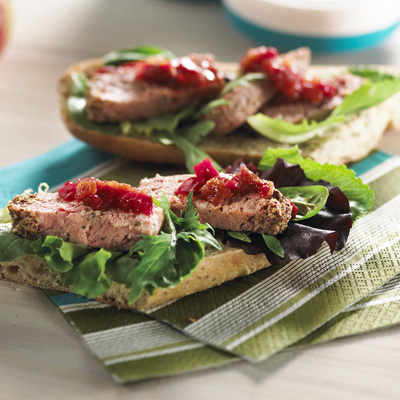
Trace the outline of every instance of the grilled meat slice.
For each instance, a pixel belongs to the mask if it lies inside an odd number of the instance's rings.
[[[136,68],[121,67],[101,72],[94,72],[89,82],[89,86],[87,90],[87,112],[90,119],[98,123],[111,122],[117,122],[125,120],[135,120],[177,111],[194,102],[204,103],[213,99],[220,93],[225,83],[222,74],[211,72],[217,69],[214,57],[209,54],[191,54],[187,58],[190,62],[204,72],[205,82],[201,85],[187,85],[173,86],[166,84],[137,79],[137,72]]]
[[[317,104],[307,101],[294,101],[283,95],[279,95],[272,101],[261,108],[260,112],[272,118],[275,118],[279,117],[291,123],[300,123],[303,119],[319,121],[325,118],[342,102],[344,97],[356,90],[363,84],[364,80],[360,77],[347,73],[332,78],[332,83],[338,88],[338,92],[333,98],[325,99],[321,103]]]
[[[153,212],[149,217],[143,214],[126,213],[115,211],[96,211],[80,202],[74,200],[68,202],[61,199],[57,193],[40,193],[36,194],[29,194],[17,195],[8,206],[12,220],[12,232],[24,238],[35,239],[52,235],[57,236],[68,242],[84,244],[90,247],[126,251],[136,242],[140,239],[142,234],[151,235],[157,235],[163,223],[164,216],[162,208],[154,207]]]
[[[272,196],[268,198],[261,197],[257,194],[236,195],[226,200],[220,204],[215,205],[208,201],[193,197],[193,203],[198,212],[200,222],[205,223],[209,223],[213,228],[217,228],[235,231],[244,231],[259,232],[271,235],[276,235],[282,232],[286,228],[292,213],[292,204],[290,200],[282,195],[279,191],[273,188]],[[186,196],[178,195],[175,193],[181,184],[193,175],[188,175],[164,176],[156,175],[156,177],[141,180],[139,188],[156,198],[160,198],[163,191],[171,203],[171,210],[175,213],[179,215],[185,210],[186,200]]]
[[[212,134],[216,136],[222,136],[234,131],[246,122],[247,118],[256,113],[263,105],[267,103],[276,95],[277,91],[272,81],[265,79],[250,81],[248,86],[238,85],[222,98],[230,103],[213,108],[209,114],[206,115],[201,119],[214,121],[215,125]],[[305,73],[310,63],[311,53],[308,48],[302,47],[282,55],[278,56],[292,64],[302,76]]]

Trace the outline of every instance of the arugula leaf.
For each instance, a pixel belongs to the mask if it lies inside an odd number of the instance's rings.
[[[196,108],[196,104],[191,104],[178,112],[170,113],[165,114],[136,121],[124,121],[121,123],[125,125],[123,132],[124,134],[130,136],[130,135],[143,134],[148,137],[153,133],[162,132],[174,133],[178,126],[185,121],[191,117],[194,113]]]
[[[310,218],[318,213],[325,205],[329,195],[329,191],[325,186],[319,185],[313,185],[315,186],[292,187],[287,187],[279,188],[279,190],[282,194],[290,199],[298,208],[298,212],[294,220],[298,221]]]
[[[211,229],[209,225],[200,223],[192,202],[192,194],[189,194],[186,205],[186,211],[182,217],[178,217],[171,211],[169,202],[164,193],[161,200],[153,200],[156,205],[164,209],[169,229],[168,233],[162,232],[157,236],[146,235],[130,249],[129,254],[138,253],[141,259],[130,275],[130,279],[135,283],[131,287],[129,301],[130,305],[138,298],[144,289],[151,295],[156,288],[174,287],[191,274],[205,254],[205,243],[219,249],[221,248],[216,239],[206,229]]]
[[[297,146],[290,149],[277,148],[275,149],[268,149],[261,160],[259,165],[259,169],[266,170],[275,164],[277,158],[281,158],[292,164],[299,164],[308,178],[314,181],[322,179],[329,182],[334,186],[338,186],[348,198],[352,214],[353,221],[369,213],[373,204],[374,196],[373,190],[367,185],[363,183],[361,179],[356,177],[355,172],[344,165],[339,166],[326,163],[322,165],[315,161],[307,158],[303,159]]]
[[[294,124],[278,118],[271,118],[263,114],[259,113],[253,116],[249,117],[247,121],[254,130],[264,136],[279,143],[292,144],[302,143],[322,134],[334,125],[344,121],[348,115],[355,113],[379,104],[399,91],[400,91],[400,78],[387,74],[383,74],[369,70],[359,70],[356,74],[368,78],[361,87],[345,97],[341,104],[324,120],[319,122],[313,121],[309,122],[304,119],[300,124]]]
[[[285,257],[284,251],[280,242],[277,237],[271,235],[261,234],[265,243],[270,250],[272,252],[278,256],[278,257],[283,258]]]
[[[266,74],[262,73],[246,73],[248,74],[238,76],[237,78],[227,83],[220,95],[219,97],[223,97],[224,96],[230,92],[236,87],[239,86],[243,86],[248,87],[251,81],[263,79],[267,79],[268,78]]]
[[[108,53],[102,57],[102,63],[105,65],[118,65],[126,62],[133,61],[140,61],[144,60],[150,56],[159,55],[163,56],[169,59],[176,57],[173,53],[168,50],[159,47],[147,45],[148,46],[141,46],[133,48],[126,49],[122,49],[114,51]]]
[[[227,234],[233,238],[249,243],[251,243],[251,240],[249,236],[244,232],[230,231],[226,231]]]
[[[380,71],[372,69],[368,67],[364,68],[358,68],[354,67],[356,68],[351,68],[350,67],[349,72],[355,75],[369,79],[373,81],[389,80],[396,81],[400,79],[398,76],[395,76],[389,73],[380,72]]]
[[[249,74],[242,75],[231,81],[226,85],[217,98],[211,101],[202,107],[195,116],[195,119],[199,119],[203,115],[208,114],[216,107],[222,106],[230,104],[230,100],[224,99],[223,97],[233,90],[236,86],[243,86],[248,87],[251,81],[256,80],[263,79],[267,79],[267,75],[260,73],[247,73]]]
[[[216,107],[227,105],[231,104],[230,103],[230,101],[222,98],[218,98],[211,101],[201,108],[197,114],[196,114],[195,118],[199,118],[203,115],[208,114]]]
[[[400,78],[395,79],[393,76],[393,79],[373,80],[368,80],[358,89],[345,97],[342,103],[334,109],[331,115],[333,117],[340,115],[348,115],[376,105],[382,102],[396,93],[400,90]]]

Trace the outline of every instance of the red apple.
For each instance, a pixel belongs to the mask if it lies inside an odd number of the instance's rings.
[[[11,16],[12,12],[11,7],[11,0],[0,0],[0,53],[7,41],[9,35],[12,17]]]

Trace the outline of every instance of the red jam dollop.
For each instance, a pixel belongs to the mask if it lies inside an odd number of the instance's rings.
[[[143,81],[154,84],[176,88],[189,87],[196,87],[200,88],[212,86],[216,84],[221,85],[224,83],[223,75],[218,71],[215,63],[203,60],[198,64],[188,57],[175,58],[170,60],[159,56],[154,56],[144,60],[127,62],[119,66],[103,66],[94,71],[94,73],[107,73],[129,69],[133,70],[135,74],[135,80]]]
[[[196,175],[185,180],[176,191],[177,195],[188,195],[192,190],[196,198],[211,202],[214,206],[220,204],[235,195],[244,196],[250,194],[258,194],[260,197],[267,198],[271,197],[274,190],[274,186],[272,182],[259,178],[256,174],[251,171],[243,164],[240,171],[235,174],[220,174],[212,165],[212,161],[208,158],[203,161],[194,167]]]
[[[151,197],[147,195],[143,192],[127,184],[114,181],[104,181],[94,178],[86,178],[84,179],[79,179],[75,182],[69,181],[64,184],[58,191],[59,196],[66,201],[71,201],[75,200],[81,202],[95,210],[100,210],[104,211],[111,210],[117,210],[128,213],[151,215],[153,208],[153,203]]]
[[[327,98],[331,98],[337,94],[338,90],[337,86],[327,82],[315,78],[311,79],[303,78],[297,69],[293,66],[291,62],[280,57],[276,49],[269,47],[262,46],[257,48],[248,50],[241,60],[241,67],[244,73],[255,72],[262,72],[267,74],[274,83],[277,89],[289,97],[294,99],[310,101],[317,104]]]

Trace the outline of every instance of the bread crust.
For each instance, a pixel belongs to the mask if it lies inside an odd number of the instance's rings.
[[[166,289],[156,289],[151,297],[145,290],[133,305],[128,305],[129,291],[123,284],[113,283],[107,292],[96,298],[97,300],[117,307],[121,309],[136,309],[142,311],[150,311],[175,301],[188,295],[220,285],[225,282],[239,277],[251,274],[270,265],[264,254],[248,255],[243,250],[227,244],[222,246],[222,251],[212,250],[207,250],[206,255],[189,277],[175,287]],[[62,287],[59,273],[51,271],[46,261],[36,255],[25,255],[11,262],[0,262],[0,279],[28,286],[44,289],[56,290],[73,293],[73,287]]]
[[[332,127],[321,136],[299,145],[303,156],[311,158],[321,163],[327,162],[335,164],[354,162],[363,158],[376,148],[384,132],[387,128],[400,126],[400,92],[380,104],[352,115],[343,123]],[[80,72],[87,76],[95,69],[101,65],[101,59],[91,59],[74,64],[65,71],[59,79],[60,109],[62,120],[72,135],[94,147],[113,153],[125,158],[141,161],[182,165],[186,162],[183,152],[174,145],[167,146],[157,142],[121,135],[107,135],[91,130],[87,130],[76,124],[71,118],[67,109],[67,100],[72,88],[72,82],[70,76],[71,72]],[[246,162],[258,163],[268,147],[289,147],[242,129],[226,136],[220,137],[209,136],[202,140],[199,146],[214,159],[223,166],[231,164],[238,158],[242,158]],[[341,73],[346,71],[346,66],[311,66],[310,73],[322,76],[327,76]],[[382,71],[400,75],[400,67],[376,66],[375,68]],[[230,63],[220,63],[221,68],[228,73],[233,73],[237,71],[237,65]]]

